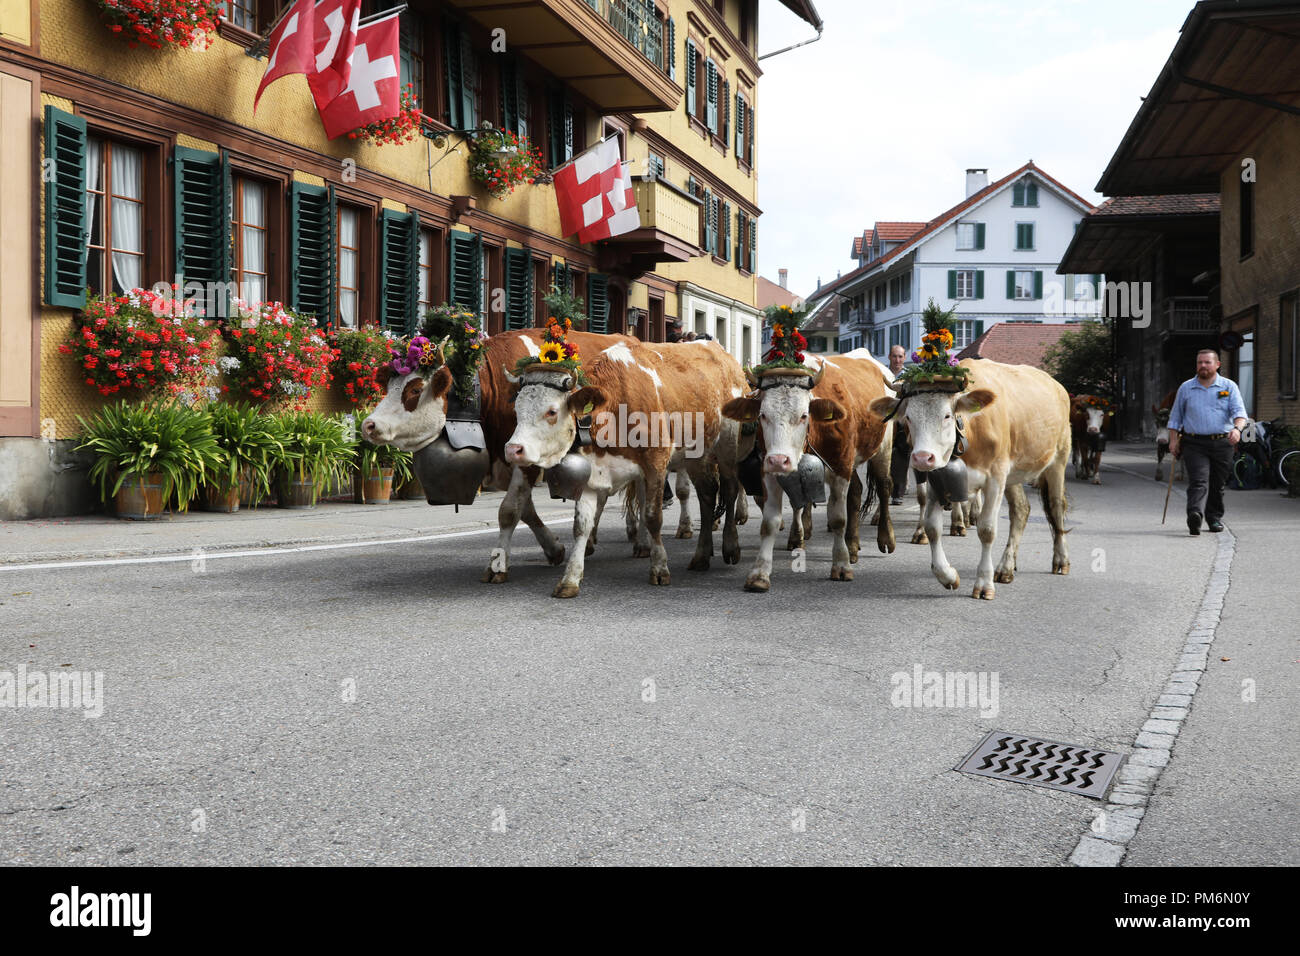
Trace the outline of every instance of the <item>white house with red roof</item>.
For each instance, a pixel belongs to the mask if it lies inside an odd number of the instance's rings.
[[[818,288],[807,300],[820,312],[831,296],[838,302],[841,352],[864,346],[882,360],[894,344],[902,344],[909,354],[919,344],[922,331],[921,313],[930,298],[944,308],[957,308],[953,331],[957,350],[971,343],[995,323],[1010,320],[1060,323],[1096,318],[1100,313],[1101,275],[1059,276],[1055,272],[1083,216],[1094,210],[1091,204],[1031,162],[990,184],[986,169],[967,169],[965,199],[928,222],[878,222],[852,243],[858,268]]]

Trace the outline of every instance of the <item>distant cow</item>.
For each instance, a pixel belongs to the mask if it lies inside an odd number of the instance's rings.
[[[970,488],[985,492],[976,523],[982,547],[972,597],[993,600],[996,583],[1013,581],[1018,549],[1030,508],[1022,482],[1037,482],[1054,539],[1052,573],[1068,574],[1069,560],[1065,537],[1065,470],[1070,452],[1070,399],[1064,388],[1044,372],[1031,367],[1006,365],[988,360],[963,360],[960,364],[972,371],[972,387],[963,393],[921,392],[900,399],[880,398],[872,404],[878,415],[896,414],[907,422],[913,445],[911,466],[926,473],[948,465],[957,442],[958,419],[964,418],[965,450],[961,457],[967,468]],[[940,527],[942,507],[937,494],[926,502],[925,525],[932,553],[932,571],[943,586],[955,590],[960,586],[959,576],[944,554]],[[998,517],[1004,496],[1011,516],[1007,544],[995,574],[992,559]]]
[[[889,471],[892,431],[872,408],[872,402],[894,396],[879,363],[867,356],[854,358],[851,353],[830,359],[808,356],[804,363],[813,371],[811,375],[768,375],[758,380],[756,393],[727,402],[723,414],[738,421],[758,421],[766,452],[763,463],[765,493],[759,555],[745,583],[746,591],[768,591],[783,494],[777,476],[794,472],[807,447],[826,463],[830,495],[827,507],[832,543],[831,580],[849,581],[854,577],[849,565],[855,561],[862,488],[855,471],[868,462],[870,491],[879,497],[881,512],[876,534],[879,551],[892,554],[896,547],[889,507],[892,487]]]
[[[1100,473],[1101,456],[1105,443],[1105,433],[1109,420],[1114,414],[1107,400],[1094,395],[1086,394],[1072,397],[1070,418],[1072,437],[1071,459],[1075,469],[1075,477],[1084,480],[1090,480],[1092,484],[1101,484]]]
[[[1168,453],[1169,445],[1168,423],[1173,403],[1177,393],[1177,389],[1169,391],[1158,406],[1151,406],[1156,428],[1156,452],[1157,462],[1154,479],[1158,481],[1163,480],[1162,465],[1164,459]],[[1175,459],[1174,467],[1176,480],[1183,480],[1183,464],[1181,459]]]
[[[722,419],[720,410],[726,399],[743,393],[745,381],[739,364],[714,341],[678,344],[620,344],[597,351],[582,350],[586,383],[580,386],[572,370],[535,365],[508,379],[518,387],[514,402],[517,425],[505,445],[505,460],[521,467],[558,465],[574,446],[577,419],[589,405],[593,415],[592,444],[575,450],[589,463],[592,472],[575,510],[575,546],[553,597],[568,598],[578,595],[585,568],[585,542],[592,529],[598,496],[624,490],[638,497],[651,541],[650,584],[667,585],[671,579],[661,535],[663,487],[670,461],[682,448],[670,433],[672,421],[701,425],[681,457],[701,503],[701,532],[690,570],[706,570],[712,553],[713,513],[720,493],[724,503],[723,556],[726,563],[737,563],[740,552],[735,519],[739,427]]]

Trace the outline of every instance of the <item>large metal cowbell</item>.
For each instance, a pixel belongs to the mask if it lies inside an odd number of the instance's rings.
[[[814,454],[805,452],[801,457],[795,471],[778,476],[778,482],[795,510],[801,509],[808,504],[818,504],[826,501],[825,482],[825,468],[821,459]]]

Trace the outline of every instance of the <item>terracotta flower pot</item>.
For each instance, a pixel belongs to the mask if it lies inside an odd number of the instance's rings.
[[[369,472],[363,479],[359,471],[355,476],[354,485],[359,503],[372,504],[385,504],[389,502],[392,496],[393,486],[393,467],[380,467],[378,473]]]
[[[124,481],[122,486],[115,497],[115,513],[118,518],[139,520],[154,519],[161,516],[163,509],[163,475],[159,473],[150,473],[143,476],[135,476]]]

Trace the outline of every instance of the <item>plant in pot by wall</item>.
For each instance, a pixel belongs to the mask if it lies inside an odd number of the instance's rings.
[[[413,141],[419,133],[422,113],[419,108],[413,85],[408,83],[401,90],[399,114],[389,119],[375,122],[359,128],[347,134],[348,138],[373,145],[404,144]]]
[[[178,403],[131,403],[120,401],[104,408],[88,422],[79,416],[84,438],[77,450],[88,449],[96,455],[88,476],[93,483],[98,483],[103,501],[115,499],[117,516],[125,518],[158,517],[170,502],[184,512],[203,480],[219,471],[225,457],[213,434],[206,413]]]
[[[503,199],[513,192],[517,186],[534,182],[545,170],[541,148],[532,145],[528,139],[507,130],[499,130],[488,127],[477,132],[470,142],[469,171],[472,179],[484,187],[494,198]]]
[[[123,37],[131,48],[142,44],[158,50],[165,44],[203,49],[206,35],[216,31],[216,22],[221,18],[224,5],[223,0],[96,0],[108,25],[110,31]]]
[[[913,352],[910,358],[912,364],[906,365],[895,379],[895,390],[904,393],[920,389],[929,390],[962,391],[967,387],[970,373],[950,352],[954,345],[954,338],[951,331],[956,309],[943,310],[931,298],[922,313],[924,329],[921,346]]]
[[[334,377],[341,385],[342,392],[351,406],[372,407],[382,398],[382,390],[376,379],[376,370],[388,361],[396,336],[388,330],[367,326],[359,328],[331,328],[327,330],[328,340],[333,350],[331,370]]]
[[[298,315],[277,302],[251,304],[235,299],[232,314],[225,322],[224,332],[227,342],[227,355],[218,360],[227,382],[223,390],[268,409],[291,407],[303,411],[315,389],[328,389],[332,381],[330,366],[334,356],[323,330],[317,327],[312,317]]]
[[[300,411],[275,415],[275,435],[279,446],[270,453],[275,467],[275,479],[279,506],[289,508],[312,508],[324,489],[345,483],[354,460],[354,437],[347,435],[340,419],[320,414]]]
[[[205,479],[203,490],[203,501],[205,509],[230,513],[237,512],[242,501],[255,505],[270,492],[274,455],[280,444],[273,419],[247,403],[229,404],[221,403],[209,406],[206,410],[212,432],[224,455],[220,468]]]
[[[434,351],[440,349],[453,379],[453,395],[464,404],[472,404],[476,391],[478,371],[486,355],[487,334],[483,330],[481,317],[473,311],[459,305],[446,303],[427,310],[421,325],[421,334],[414,337],[408,347],[407,365],[403,366],[401,357],[391,355],[394,371],[404,367],[414,371],[415,357],[409,354],[409,349],[421,344]],[[420,338],[428,341],[422,344]]]
[[[215,325],[191,314],[194,303],[137,288],[123,295],[88,295],[85,307],[78,314],[75,328],[69,339],[59,345],[60,353],[74,357],[81,377],[104,397],[119,394],[124,396],[173,395],[190,405],[197,397],[216,398],[216,355],[218,340]]]
[[[357,470],[355,476],[355,490],[357,503],[374,504],[388,503],[391,498],[394,483],[405,483],[413,478],[412,453],[388,445],[376,446],[363,440],[356,445]]]

